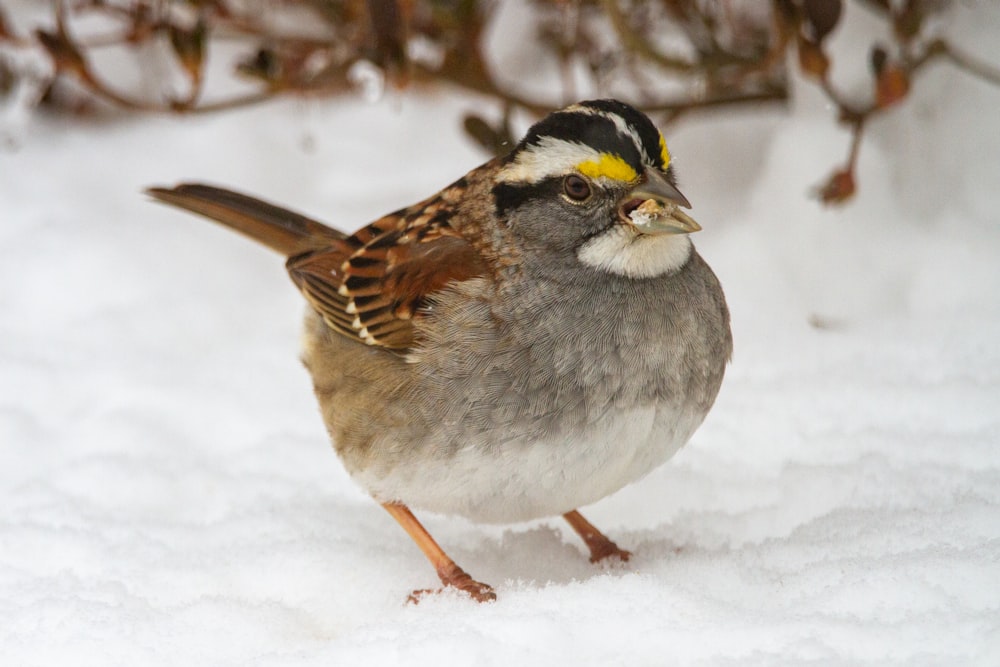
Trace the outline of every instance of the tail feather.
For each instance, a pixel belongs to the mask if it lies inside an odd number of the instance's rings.
[[[231,228],[255,240],[288,257],[334,245],[346,238],[346,235],[315,220],[246,195],[204,184],[182,184],[172,188],[153,187],[146,190],[147,194],[158,200],[204,216]]]

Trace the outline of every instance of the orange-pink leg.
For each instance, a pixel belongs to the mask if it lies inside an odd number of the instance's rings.
[[[476,581],[456,564],[444,551],[405,505],[397,503],[383,503],[382,505],[406,531],[432,564],[443,584],[467,592],[475,601],[482,602],[496,600],[496,594],[489,585]],[[413,602],[418,602],[421,596],[434,592],[429,590],[413,591],[409,599]]]
[[[618,547],[615,543],[603,534],[577,511],[573,510],[563,515],[565,519],[580,536],[590,550],[590,562],[595,563],[610,557],[617,557],[622,561],[628,561],[632,553]]]

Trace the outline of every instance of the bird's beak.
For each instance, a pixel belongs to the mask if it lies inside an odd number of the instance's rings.
[[[623,197],[620,212],[624,222],[631,225],[638,231],[645,234],[686,234],[699,231],[702,227],[679,207],[690,208],[690,204],[681,192],[658,170],[645,169],[643,181]]]

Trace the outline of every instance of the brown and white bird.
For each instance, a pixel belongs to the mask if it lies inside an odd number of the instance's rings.
[[[665,139],[644,114],[616,100],[595,100],[566,107],[535,124],[509,155],[487,162],[424,201],[382,217],[349,236],[306,217],[241,194],[197,183],[147,191],[155,198],[217,220],[287,256],[287,272],[308,302],[303,355],[333,444],[350,475],[403,526],[433,564],[444,585],[461,589],[479,601],[495,599],[493,588],[472,578],[452,561],[412,514],[410,508],[463,516],[478,522],[516,522],[561,514],[588,545],[592,561],[630,556],[583,518],[576,508],[595,502],[642,477],[671,457],[700,425],[715,400],[732,347],[728,310],[718,280],[688,238],[701,227],[680,209],[690,205],[677,188]]]

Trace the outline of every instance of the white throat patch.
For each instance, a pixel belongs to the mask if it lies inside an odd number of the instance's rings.
[[[688,261],[693,247],[688,234],[666,234],[656,235],[642,234],[625,225],[616,225],[604,233],[586,242],[578,251],[577,256],[582,263],[590,267],[631,278],[651,278],[676,271]]]

